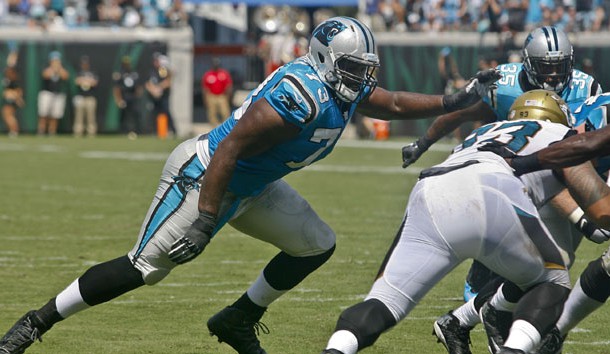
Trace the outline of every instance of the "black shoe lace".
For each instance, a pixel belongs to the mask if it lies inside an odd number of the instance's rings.
[[[27,344],[28,346],[36,340],[42,341],[41,333],[37,327],[33,326],[32,322],[30,318],[26,318],[20,327],[16,329],[12,336],[8,337],[6,342],[3,347],[10,350],[21,349],[24,344]]]
[[[258,321],[253,323],[253,328],[256,335],[257,336],[259,336],[261,332],[265,334],[269,334],[270,332],[269,328],[262,322]]]

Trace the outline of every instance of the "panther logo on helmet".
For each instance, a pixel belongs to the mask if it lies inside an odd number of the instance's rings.
[[[323,24],[314,30],[313,36],[319,40],[324,45],[328,46],[329,44],[336,35],[342,31],[347,28],[344,24],[338,21],[334,21],[329,20],[322,23]]]

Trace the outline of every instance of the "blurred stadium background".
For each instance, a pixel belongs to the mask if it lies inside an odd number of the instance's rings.
[[[144,78],[150,73],[153,53],[167,54],[174,76],[170,102],[180,135],[186,136],[208,128],[201,93],[201,77],[217,56],[235,79],[234,105],[264,78],[271,57],[287,61],[302,51],[313,26],[332,15],[358,16],[374,29],[382,62],[379,83],[388,88],[440,94],[458,77],[468,78],[482,67],[517,59],[527,29],[543,24],[555,24],[567,30],[575,46],[576,67],[595,76],[605,88],[610,87],[609,1],[420,0],[254,0],[242,1],[144,0],[4,0],[0,2],[0,70],[15,53],[27,104],[18,111],[23,135],[16,139],[5,139],[6,126],[0,122],[0,148],[3,165],[0,171],[0,187],[5,203],[0,203],[0,331],[7,330],[24,311],[43,304],[92,264],[115,257],[131,248],[155,188],[162,163],[178,141],[156,139],[147,113],[141,116],[151,135],[133,142],[118,135],[118,109],[112,98],[112,73],[120,68],[121,57],[127,56]],[[364,298],[401,221],[408,194],[421,169],[439,162],[448,155],[451,145],[438,143],[407,171],[400,168],[400,147],[425,130],[429,121],[391,122],[391,141],[340,141],[335,152],[325,160],[286,178],[337,232],[338,248],[331,261],[272,306],[264,320],[273,332],[260,338],[269,353],[284,354],[319,353],[331,333],[340,310]],[[145,288],[61,323],[28,351],[33,354],[186,353],[233,353],[208,335],[203,322],[243,291],[277,250],[227,227],[200,259],[180,268],[158,286]],[[72,139],[72,105],[67,103],[58,138],[44,139],[36,137],[37,112],[36,96],[41,86],[40,73],[52,51],[59,51],[69,72],[76,73],[80,56],[87,55],[100,78],[97,118],[101,136],[95,139]],[[469,261],[440,283],[400,326],[384,335],[367,353],[445,353],[444,348],[431,337],[433,319],[460,304],[463,283]],[[609,354],[607,308],[602,308],[577,327],[566,342],[565,353]],[[575,278],[589,261],[599,256],[608,246],[583,242],[571,275]],[[473,353],[487,353],[485,337],[480,327],[473,334]],[[143,113],[150,109],[150,100],[145,96],[140,99]],[[69,87],[68,100],[77,92],[73,84]],[[441,62],[452,68],[443,76]],[[281,50],[270,50],[274,42]]]
[[[529,29],[544,24],[555,24],[569,33],[575,47],[576,68],[594,74],[604,87],[610,86],[610,68],[602,63],[610,62],[609,21],[610,1],[492,0],[266,0],[223,1],[212,0],[4,0],[0,2],[0,65],[5,66],[10,53],[18,53],[18,64],[26,105],[18,112],[22,133],[35,133],[37,117],[36,96],[41,86],[40,74],[50,52],[59,51],[68,70],[75,74],[81,54],[90,56],[92,69],[100,76],[97,117],[100,133],[116,133],[119,127],[118,110],[112,98],[112,72],[119,69],[121,57],[127,55],[143,78],[151,71],[153,53],[167,53],[174,76],[170,100],[179,135],[187,136],[206,127],[205,111],[201,93],[201,76],[211,66],[212,57],[219,57],[235,81],[233,103],[238,106],[245,94],[264,78],[269,67],[291,59],[307,50],[307,40],[312,28],[321,21],[333,15],[357,16],[375,30],[382,66],[378,74],[381,85],[388,88],[442,94],[450,82],[460,77],[467,78],[481,68],[519,58],[519,50]],[[421,134],[429,122],[421,120],[414,122],[391,122],[392,136]],[[141,99],[142,124],[152,134],[154,124],[146,117],[151,105],[145,94]],[[71,104],[67,103],[64,119],[60,121],[60,133],[71,133],[73,116]],[[446,76],[440,73],[438,59],[442,56],[450,65]],[[72,82],[68,94],[68,103],[77,90]]]

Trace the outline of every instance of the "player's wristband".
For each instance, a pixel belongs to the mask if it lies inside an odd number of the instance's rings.
[[[579,207],[578,207],[568,216],[568,220],[573,224],[577,224],[583,216],[584,215],[584,211]]]
[[[417,144],[422,150],[422,152],[427,151],[432,144],[434,143],[432,140],[432,139],[427,138],[425,134],[424,136],[422,136],[417,140]]]
[[[539,161],[537,153],[534,153],[529,155],[523,156],[517,156],[513,158],[510,164],[514,170],[514,174],[518,176],[531,172],[536,171],[543,169]]]

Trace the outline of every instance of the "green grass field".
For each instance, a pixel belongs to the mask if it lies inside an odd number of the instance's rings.
[[[120,137],[100,137],[93,139],[75,139],[71,137],[41,138],[27,136],[14,139],[0,138],[0,194],[0,332],[4,333],[26,310],[40,307],[93,264],[123,255],[133,246],[143,218],[154,193],[164,160],[177,141],[160,141],[151,137],[130,141]],[[361,300],[367,292],[401,221],[410,189],[415,182],[418,169],[441,161],[449,150],[430,151],[412,168],[401,170],[400,149],[406,140],[381,143],[345,141],[326,159],[286,178],[306,198],[337,234],[337,251],[329,262],[270,307],[263,320],[272,332],[259,338],[269,354],[319,354],[331,333],[341,310]],[[233,353],[228,346],[209,336],[205,324],[208,318],[241,295],[278,250],[225,227],[199,259],[178,268],[159,285],[139,289],[115,300],[80,313],[57,325],[43,337],[44,343],[35,343],[27,352],[62,354],[153,353],[158,354]],[[433,319],[461,303],[462,284],[470,262],[465,262],[432,290],[405,321],[381,337],[375,345],[363,353],[445,353],[444,348],[431,337]],[[563,353],[610,353],[607,322],[609,310],[606,306],[587,319],[569,337]],[[598,257],[607,245],[597,245],[584,241],[572,273],[575,278],[591,259]],[[487,353],[485,335],[479,326],[472,335],[473,353]]]

